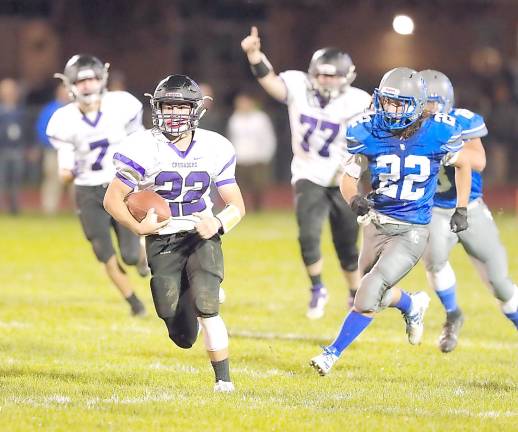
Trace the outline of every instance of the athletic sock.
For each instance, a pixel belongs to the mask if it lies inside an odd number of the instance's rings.
[[[132,309],[133,310],[137,310],[141,308],[142,307],[142,303],[135,294],[134,291],[130,296],[125,298],[125,299],[130,305]]]
[[[327,348],[338,356],[362,333],[374,318],[365,316],[355,311],[351,311],[346,317],[338,335],[334,342]]]
[[[231,381],[230,377],[229,368],[229,361],[227,357],[226,359],[219,361],[211,361],[211,364],[214,370],[215,376],[215,382],[220,381],[224,381],[229,382]]]
[[[323,285],[322,282],[321,278],[321,274],[313,276],[309,275],[313,287],[320,286],[318,285]]]
[[[403,314],[407,314],[410,312],[412,305],[412,300],[410,295],[406,292],[402,290],[401,291],[401,295],[400,299],[396,305],[392,306],[400,310]]]
[[[456,285],[454,285],[446,290],[436,291],[436,293],[440,300],[446,312],[452,312],[458,309],[457,301],[456,296]]]

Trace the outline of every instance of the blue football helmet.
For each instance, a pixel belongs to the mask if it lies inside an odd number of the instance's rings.
[[[426,83],[420,74],[416,71],[412,69],[404,67],[398,67],[387,72],[383,77],[378,88],[374,90],[373,100],[375,112],[374,120],[375,126],[381,129],[391,131],[403,130],[418,120],[423,113],[427,99],[427,94]]]
[[[454,92],[452,84],[449,78],[444,74],[435,70],[428,69],[420,72],[426,83],[428,91],[428,102],[435,102],[438,104],[438,108],[437,112],[446,113],[450,112],[454,104]]]

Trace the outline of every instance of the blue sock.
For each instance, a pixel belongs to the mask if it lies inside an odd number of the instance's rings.
[[[515,326],[518,330],[518,311],[513,313],[507,314],[504,315],[515,325]]]
[[[440,300],[446,312],[452,312],[458,309],[457,301],[456,296],[456,285],[454,285],[446,290],[436,291],[436,293]]]
[[[327,348],[338,356],[361,334],[361,333],[371,322],[374,319],[371,317],[367,317],[355,311],[351,311],[346,317],[338,335],[334,342]]]
[[[412,300],[409,294],[401,289],[401,297],[398,303],[397,304],[392,307],[399,309],[402,313],[406,314],[410,311],[412,304]]]

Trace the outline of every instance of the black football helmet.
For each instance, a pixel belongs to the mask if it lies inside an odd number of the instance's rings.
[[[86,104],[90,104],[98,101],[103,93],[106,91],[106,86],[108,78],[108,73],[109,63],[104,64],[95,56],[83,54],[77,54],[70,58],[66,63],[63,74],[59,73],[54,74],[55,78],[60,78],[68,89],[73,99]],[[90,78],[94,78],[100,80],[100,86],[95,92],[87,93],[82,93],[78,91],[76,84],[79,81]]]
[[[186,75],[173,74],[168,76],[159,82],[153,94],[154,95],[146,94],[150,98],[150,102],[152,110],[153,125],[161,131],[176,136],[195,129],[198,125],[199,121],[206,111],[203,101],[207,96],[204,97],[197,83]],[[164,114],[162,111],[162,103],[167,103],[171,105],[190,105],[190,110],[188,114],[176,114],[178,113]]]
[[[314,90],[318,92],[320,96],[328,100],[339,96],[354,80],[356,76],[355,67],[350,56],[337,48],[332,47],[328,47],[317,50],[313,55],[309,65],[308,73]],[[317,79],[318,75],[327,75],[340,77],[338,86],[324,86],[319,83]]]

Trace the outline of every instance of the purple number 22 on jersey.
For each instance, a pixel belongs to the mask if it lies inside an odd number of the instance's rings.
[[[172,217],[185,216],[190,215],[195,212],[201,212],[206,208],[206,204],[202,196],[210,185],[210,177],[207,172],[199,171],[190,172],[185,179],[176,171],[163,171],[156,176],[155,183],[158,186],[163,186],[167,183],[171,183],[170,190],[157,190],[156,192],[161,195],[164,199],[168,200],[171,211]],[[189,188],[185,193],[182,202],[171,202],[181,196],[184,187]]]

